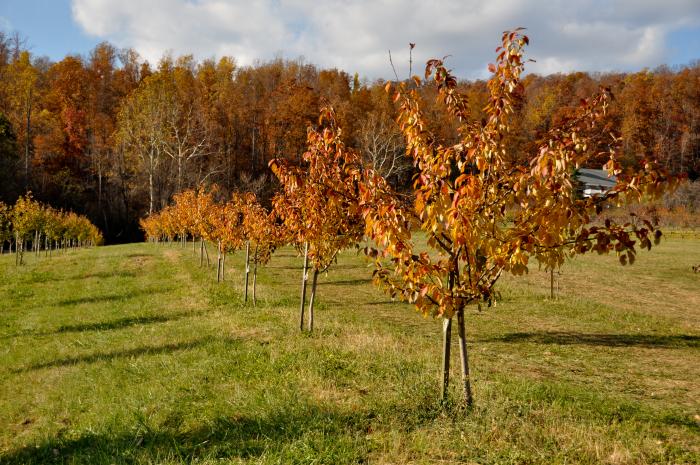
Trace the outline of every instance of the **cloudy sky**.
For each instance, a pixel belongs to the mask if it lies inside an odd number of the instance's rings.
[[[230,55],[243,65],[280,56],[295,59],[299,57],[325,67],[337,67],[371,79],[392,77],[387,50],[391,51],[401,78],[408,73],[408,42],[415,42],[414,62],[450,55],[448,62],[459,76],[467,78],[484,77],[503,29],[526,26],[532,43],[527,55],[537,61],[527,69],[541,73],[566,72],[574,70],[597,71],[628,71],[665,64],[685,64],[700,57],[700,0],[431,0],[63,0],[0,0],[0,27],[6,31],[16,30],[27,36],[33,53],[59,59],[69,53],[86,53],[98,42],[106,40],[120,47],[133,47],[146,59],[155,63],[165,51],[194,54],[197,58]]]

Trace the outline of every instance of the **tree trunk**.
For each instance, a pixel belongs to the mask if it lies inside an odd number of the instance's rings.
[[[153,170],[153,166],[149,171],[149,214],[150,216],[153,212],[154,206],[154,201],[155,193],[154,189]]]
[[[30,149],[31,133],[30,135],[31,127],[32,96],[33,90],[30,86],[28,93],[27,103],[26,110],[26,118],[25,141],[25,191],[29,191],[29,183]]]
[[[247,302],[248,296],[248,291],[249,273],[250,269],[249,268],[249,251],[250,245],[248,240],[246,243],[245,271],[245,283],[244,298],[244,302]]]
[[[441,393],[441,400],[443,403],[447,403],[449,383],[450,360],[451,348],[451,338],[452,318],[445,318],[443,321],[443,353],[442,370]]]
[[[554,299],[554,270],[552,267],[550,270],[550,299]]]
[[[256,290],[257,272],[257,261],[254,261],[253,280],[253,303],[255,307],[257,302],[256,294]]]
[[[221,272],[221,281],[224,282],[225,280],[225,266],[226,254],[225,249],[222,253]]]
[[[460,308],[457,313],[458,331],[461,364],[463,393],[465,405],[468,407],[472,407],[473,401],[470,380],[468,356],[464,316],[464,308]]]
[[[217,282],[221,282],[221,264],[222,260],[221,247],[221,243],[220,239],[217,243],[218,254],[217,259]]]
[[[302,280],[301,296],[300,315],[300,330],[303,331],[304,327],[304,316],[306,297],[306,292],[308,277],[308,242],[305,242],[304,253],[303,271]]]
[[[312,283],[309,305],[309,313],[308,328],[309,332],[313,331],[314,317],[314,304],[316,292],[317,282],[317,278],[319,273],[318,269],[314,269],[314,273]]]
[[[203,265],[204,255],[204,239],[202,238],[200,238],[200,267],[204,266]]]

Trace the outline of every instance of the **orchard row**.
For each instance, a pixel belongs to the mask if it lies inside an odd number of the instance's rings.
[[[621,140],[605,118],[612,97],[606,89],[588,99],[546,133],[526,165],[515,162],[506,142],[514,125],[514,111],[523,101],[524,48],[529,39],[518,31],[504,33],[488,85],[489,98],[484,110],[486,117],[471,114],[467,96],[458,89],[457,80],[439,59],[427,62],[425,78],[433,77],[442,111],[459,126],[458,140],[445,140],[431,130],[418,91],[423,81],[415,76],[412,82],[386,85],[400,109],[398,118],[408,155],[412,158],[416,173],[410,195],[399,193],[375,170],[363,164],[360,154],[343,143],[342,132],[330,107],[323,109],[318,126],[307,129],[307,149],[300,163],[279,159],[269,162],[281,185],[270,212],[261,208],[250,194],[237,194],[227,202],[218,204],[204,191],[181,194],[173,207],[143,222],[149,238],[194,236],[216,242],[220,251],[254,247],[266,262],[276,246],[287,243],[305,252],[300,319],[303,329],[307,265],[314,270],[308,326],[311,330],[317,273],[329,269],[340,251],[367,241],[364,251],[374,265],[373,280],[395,297],[414,304],[421,314],[443,318],[442,398],[448,395],[452,320],[457,319],[464,403],[472,404],[464,313],[468,306],[492,302],[496,283],[503,274],[523,275],[533,260],[548,271],[561,266],[567,258],[589,252],[616,253],[622,265],[634,262],[638,248],[649,249],[662,235],[651,222],[635,216],[622,225],[608,219],[601,225],[593,221],[608,206],[657,198],[680,180],[668,175],[651,159],[643,161],[640,169],[624,168],[618,159]],[[574,180],[576,169],[605,158],[604,169],[618,180],[614,188],[598,196],[583,199],[577,195]],[[417,240],[413,233],[419,229],[423,239]]]
[[[100,245],[102,241],[102,233],[86,217],[70,212],[56,210],[33,199],[30,192],[25,197],[20,197],[12,207],[0,201],[0,250],[4,251],[7,242],[11,253],[13,249],[16,256],[16,264],[23,264],[25,252],[32,251],[38,256],[42,250],[49,257],[53,250],[64,250],[69,248]]]

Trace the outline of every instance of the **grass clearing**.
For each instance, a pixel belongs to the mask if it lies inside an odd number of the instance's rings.
[[[438,403],[440,323],[427,321],[406,304],[394,303],[371,283],[364,259],[346,251],[328,275],[320,275],[315,334],[300,334],[297,327],[301,260],[290,248],[279,251],[268,266],[258,272],[258,307],[242,304],[242,252],[227,258],[226,282],[216,285],[214,270],[201,268],[190,247],[133,244],[70,252],[51,259],[28,257],[29,265],[16,269],[12,257],[0,256],[0,463],[262,463],[396,464],[460,463],[565,464],[700,463],[700,277],[689,268],[700,263],[700,240],[673,236],[626,268],[616,264],[615,257],[580,257],[563,268],[557,300],[548,299],[549,275],[535,270],[523,279],[506,278],[501,285],[502,297],[495,308],[468,311],[467,321],[476,407],[470,412]]]

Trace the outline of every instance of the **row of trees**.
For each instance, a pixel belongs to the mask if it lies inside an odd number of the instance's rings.
[[[19,198],[13,206],[0,202],[0,251],[4,252],[6,242],[10,252],[14,251],[16,255],[16,264],[22,265],[25,252],[30,251],[38,255],[43,250],[47,256],[51,256],[53,250],[64,250],[71,248],[100,245],[103,240],[101,232],[85,217],[74,213],[56,210],[33,199],[31,193]]]
[[[100,44],[85,57],[69,56],[58,62],[31,55],[20,36],[0,33],[0,199],[10,203],[30,188],[39,199],[88,215],[113,240],[132,240],[139,216],[168,206],[176,193],[204,184],[217,184],[228,197],[233,191],[253,191],[261,203],[268,207],[277,185],[269,178],[268,161],[286,157],[300,163],[306,144],[305,126],[314,121],[323,103],[333,105],[344,145],[355,149],[364,162],[382,174],[395,190],[410,190],[410,179],[416,171],[406,153],[406,141],[395,121],[400,111],[400,101],[395,102],[383,91],[384,81],[370,83],[343,71],[322,69],[302,61],[275,60],[250,67],[239,67],[233,57],[197,62],[191,56],[165,57],[155,66],[143,61],[134,50],[120,50],[107,43]],[[579,102],[603,84],[617,98],[609,100],[605,118],[624,137],[618,158],[624,166],[641,167],[642,160],[652,157],[672,173],[687,173],[692,179],[700,175],[700,66],[694,65],[675,70],[665,68],[628,74],[616,73],[593,75],[585,73],[545,76],[529,75],[522,78],[522,97],[512,108],[511,132],[502,140],[510,158],[526,166],[543,136],[576,113]],[[423,121],[442,141],[459,142],[458,124],[447,116],[433,81],[412,82],[423,109]],[[486,118],[490,92],[486,81],[464,82],[455,83],[475,119]],[[598,168],[606,160],[592,156],[585,164]]]
[[[520,122],[517,111],[525,96],[523,51],[529,40],[519,31],[504,32],[496,63],[490,66],[493,76],[487,83],[488,97],[481,112],[474,113],[468,96],[441,60],[429,60],[424,77],[433,81],[445,117],[456,128],[460,138],[446,137],[433,128],[422,99],[423,80],[415,76],[411,83],[388,84],[385,88],[399,107],[398,121],[406,148],[417,172],[410,193],[398,191],[378,169],[364,162],[360,152],[346,146],[336,113],[330,107],[322,110],[318,126],[307,129],[307,149],[301,159],[275,159],[269,163],[283,187],[274,200],[272,217],[284,228],[276,229],[275,244],[289,243],[305,251],[301,317],[303,323],[308,258],[314,269],[311,304],[318,272],[330,267],[339,251],[370,238],[372,245],[363,248],[374,264],[374,282],[395,297],[413,304],[422,314],[443,319],[442,397],[446,400],[449,380],[452,324],[456,318],[461,362],[463,398],[468,406],[472,401],[466,338],[466,308],[483,302],[491,303],[498,280],[505,273],[524,275],[533,259],[549,271],[561,266],[567,257],[594,251],[600,254],[615,252],[623,265],[634,262],[638,248],[649,249],[662,235],[651,221],[635,217],[620,224],[609,219],[596,227],[590,224],[605,207],[657,198],[679,181],[651,159],[642,160],[639,167],[623,165],[622,142],[609,126],[610,90],[604,88],[592,97],[583,100],[567,116],[551,126],[523,165],[517,153],[513,155],[512,134]],[[158,226],[143,224],[150,236],[196,233],[201,237],[221,243],[248,241],[250,232],[239,228],[245,221],[245,211],[234,201],[222,204],[195,201],[181,202],[188,218],[194,215],[201,219],[188,223],[168,209],[153,220]],[[583,199],[576,193],[574,173],[592,159],[605,160],[605,169],[617,178],[616,186],[602,195]],[[213,226],[186,230],[187,224],[207,224]],[[416,229],[425,240],[414,240]]]
[[[253,304],[257,304],[257,277],[258,265],[264,265],[268,263],[275,248],[286,241],[275,217],[257,202],[255,194],[234,192],[229,199],[217,200],[218,188],[212,190],[188,190],[176,195],[173,204],[141,220],[140,224],[148,239],[153,242],[178,242],[185,247],[189,237],[196,253],[195,243],[198,238],[200,242],[200,266],[203,266],[206,257],[207,266],[211,263],[206,245],[207,241],[216,244],[217,255],[216,266],[216,278],[218,283],[225,278],[225,256],[245,248],[245,301],[248,301],[248,287],[251,262],[253,266]]]

